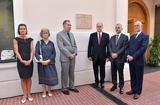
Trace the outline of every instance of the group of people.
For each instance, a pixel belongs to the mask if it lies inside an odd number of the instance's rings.
[[[42,39],[38,41],[37,41],[35,49],[35,56],[38,68],[39,84],[41,84],[43,89],[43,93],[42,96],[44,99],[47,95],[51,97],[52,96],[51,87],[57,85],[58,83],[58,77],[56,68],[55,63],[56,51],[54,45],[54,43],[50,40],[49,39],[50,33],[49,29],[45,28],[41,29],[40,35]],[[28,100],[33,102],[33,98],[30,93],[31,87],[32,82],[31,79],[33,72],[33,62],[34,54],[33,39],[27,36],[27,26],[24,24],[19,24],[18,28],[18,32],[19,36],[13,39],[14,50],[17,57],[17,67],[18,71],[21,81],[21,85],[23,92],[24,95],[21,101],[23,103],[24,103]],[[57,42],[60,52],[60,59],[62,71],[61,72],[61,77],[62,91],[65,95],[69,95],[70,94],[68,90],[78,93],[78,89],[75,88],[74,83],[74,77],[75,59],[77,55],[77,49],[76,42],[73,35],[70,31],[71,29],[71,25],[70,20],[65,20],[63,23],[63,31],[59,32],[57,35]],[[68,86],[68,79],[69,81],[69,89]]]
[[[120,94],[123,94],[124,80],[123,72],[124,64],[127,60],[129,62],[131,78],[131,91],[127,92],[128,95],[134,94],[134,99],[138,99],[141,93],[142,89],[143,76],[144,64],[144,54],[148,44],[148,35],[141,32],[142,26],[142,22],[136,22],[134,26],[135,28],[136,34],[131,36],[130,41],[128,41],[128,37],[122,33],[122,25],[117,23],[115,29],[117,34],[109,38],[108,34],[103,32],[103,23],[96,23],[97,32],[91,34],[89,39],[88,50],[88,59],[93,62],[93,67],[95,79],[95,87],[99,87],[104,88],[105,70],[105,63],[109,61],[111,62],[111,69],[113,86],[110,91],[114,91],[117,87],[117,70],[119,74],[119,82]],[[38,68],[39,84],[42,84],[43,92],[42,96],[44,99],[47,95],[51,97],[52,96],[51,87],[58,84],[58,77],[55,62],[56,52],[53,41],[49,40],[50,33],[49,29],[45,28],[41,29],[40,35],[42,39],[37,41],[34,54],[33,39],[27,36],[27,26],[24,24],[19,24],[18,28],[18,32],[19,36],[13,39],[14,50],[17,57],[17,67],[18,71],[21,81],[21,86],[24,94],[21,102],[24,103],[28,100],[33,102],[33,98],[30,93],[32,82],[31,78],[33,73],[33,59],[35,54],[35,56]],[[62,87],[61,92],[66,95],[70,95],[70,91],[77,93],[80,91],[74,87],[74,76],[75,62],[77,54],[77,47],[75,39],[73,33],[71,33],[71,24],[70,20],[64,20],[63,25],[63,30],[58,33],[56,37],[58,47],[60,51],[61,75],[61,81]],[[99,70],[100,72],[100,81],[99,78]]]
[[[123,28],[121,24],[116,24],[115,29],[116,33],[117,34],[113,35],[110,39],[108,34],[103,32],[103,23],[97,23],[96,28],[97,28],[97,32],[91,34],[90,37],[88,47],[88,59],[93,62],[93,67],[95,79],[95,83],[94,86],[97,87],[104,88],[105,68],[105,63],[109,61],[111,62],[111,69],[112,81],[113,85],[110,91],[114,91],[117,87],[117,72],[118,70],[119,78],[119,89],[120,87],[119,93],[122,94],[124,93],[124,88],[123,90],[124,84],[124,78],[123,71],[125,62],[129,63],[130,74],[131,82],[131,90],[125,93],[128,95],[130,95],[134,94],[133,99],[138,99],[139,98],[142,91],[143,78],[144,66],[145,62],[144,55],[148,45],[149,37],[148,35],[142,32],[142,24],[140,21],[136,21],[134,25],[135,33],[134,35],[131,35],[130,40],[129,40],[128,36],[122,33]],[[99,77],[99,70],[100,72],[100,80]]]

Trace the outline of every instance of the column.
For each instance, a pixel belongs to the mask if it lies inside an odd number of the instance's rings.
[[[13,6],[14,20],[15,34],[16,37],[17,35],[17,28],[20,23],[24,23],[24,18],[23,11],[24,13],[23,9],[24,5],[23,7],[23,0],[13,0]]]
[[[127,34],[128,28],[127,30],[128,26],[128,0],[116,0],[116,16],[115,14],[116,18],[116,23],[118,23],[122,24],[123,28],[123,33]]]

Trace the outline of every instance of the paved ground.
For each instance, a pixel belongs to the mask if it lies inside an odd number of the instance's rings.
[[[148,65],[147,64],[144,68],[145,72],[144,70],[145,75],[146,73],[150,73],[160,71],[160,66],[153,66],[155,67]]]
[[[32,95],[34,99],[34,101],[32,102],[27,101],[25,105],[106,105],[108,103],[110,105],[116,105],[115,103],[108,99],[106,97],[96,90],[89,85],[85,86],[81,86],[76,88],[79,89],[80,92],[78,93],[69,92],[72,93],[68,96],[62,94],[59,90],[53,91],[53,95],[52,97],[48,97],[45,99],[44,99],[41,97],[42,93]],[[21,102],[20,101],[22,97],[14,97],[16,98],[12,98],[4,99],[0,100],[0,105],[21,105]]]
[[[111,92],[108,90],[112,87],[111,83],[105,83],[105,90],[122,101],[130,105],[160,105],[160,72],[155,72],[151,73],[145,74],[144,79],[143,88],[141,96],[138,100],[134,100],[133,97],[133,95],[129,96],[125,94],[121,95],[119,93],[119,89],[117,89],[113,92]],[[130,82],[125,82],[124,92],[125,90],[125,92],[130,90]]]
[[[109,91],[112,86],[113,85],[109,82],[106,82],[105,85],[105,89],[103,90],[94,88],[90,85],[81,86],[77,87],[80,91],[80,93],[76,93],[70,92],[71,94],[68,96],[63,95],[60,91],[61,90],[57,90],[53,91],[53,96],[51,97],[47,97],[46,99],[42,99],[41,95],[43,94],[41,93],[31,95],[34,97],[34,101],[32,102],[28,102],[28,101],[23,105],[114,105],[118,104],[127,105],[160,105],[160,71],[157,69],[151,70],[154,72],[148,72],[148,70],[144,76],[144,78],[143,89],[141,97],[137,100],[135,100],[133,99],[133,95],[129,96],[125,94],[121,95],[119,93],[119,89],[117,89],[113,92],[111,92]],[[22,97],[20,95],[19,97],[15,97],[6,99],[1,99],[0,101],[0,105],[21,105],[21,103],[20,101]],[[130,83],[128,80],[126,83],[125,81],[125,86],[124,88],[125,92],[129,90],[130,90]]]

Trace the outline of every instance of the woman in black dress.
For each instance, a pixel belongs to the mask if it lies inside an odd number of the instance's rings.
[[[36,45],[35,56],[38,61],[39,59],[38,67],[39,83],[40,84],[42,84],[43,92],[42,97],[45,98],[46,96],[46,87],[48,87],[48,96],[52,96],[52,94],[50,90],[51,90],[51,86],[57,85],[58,83],[57,70],[56,72],[55,61],[56,53],[55,49],[54,44],[53,42],[49,40],[50,33],[48,29],[42,29],[40,33],[40,34],[42,38],[42,40],[38,41]]]
[[[21,81],[21,85],[23,92],[24,95],[21,101],[23,104],[24,102],[25,104],[27,97],[29,101],[33,101],[33,98],[32,98],[30,93],[31,85],[32,82],[31,79],[33,72],[33,57],[34,53],[33,48],[33,39],[28,37],[27,34],[27,26],[24,24],[19,24],[18,28],[18,32],[19,36],[15,38],[14,38],[13,42],[14,48],[15,53],[17,57],[17,67],[18,71]]]

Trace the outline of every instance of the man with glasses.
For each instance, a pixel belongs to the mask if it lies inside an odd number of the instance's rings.
[[[69,90],[77,93],[80,92],[75,88],[74,83],[74,75],[75,63],[75,59],[77,55],[77,47],[75,39],[73,33],[69,32],[71,31],[71,24],[70,20],[65,20],[63,23],[63,30],[57,34],[57,44],[60,51],[60,59],[62,71],[61,72],[61,77],[62,89],[62,93],[66,94],[64,95],[69,95],[69,92],[67,88],[68,84],[68,79],[69,81]]]
[[[143,78],[144,66],[145,62],[144,55],[147,48],[148,43],[149,39],[149,36],[146,34],[142,32],[142,23],[140,21],[136,21],[138,22],[135,22],[134,27],[136,34],[132,35],[130,38],[129,44],[127,50],[127,56],[129,64],[130,71],[131,83],[131,90],[126,93],[127,95],[131,95],[134,94],[134,99],[138,99],[139,98],[142,91]]]
[[[88,59],[93,62],[93,66],[95,79],[95,87],[99,87],[99,84],[102,89],[104,88],[105,69],[105,65],[106,61],[109,61],[109,51],[108,47],[109,43],[109,35],[106,33],[102,32],[103,28],[103,23],[100,22],[96,24],[97,32],[95,32],[90,35],[88,47]],[[99,68],[100,70],[100,81],[99,78]],[[106,53],[106,49],[107,47],[107,51]]]

